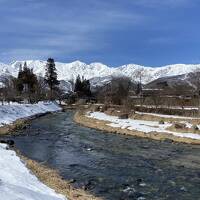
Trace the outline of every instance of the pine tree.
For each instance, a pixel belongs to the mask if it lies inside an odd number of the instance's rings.
[[[23,68],[20,65],[18,76],[16,81],[16,87],[17,91],[21,94],[28,94],[28,99],[30,103],[31,101],[31,95],[35,93],[36,91],[37,86],[38,82],[37,77],[33,72],[33,70],[28,68],[27,64],[25,61]]]
[[[45,81],[48,85],[50,89],[50,97],[52,100],[53,96],[53,90],[55,90],[57,85],[59,85],[59,81],[57,79],[57,75],[54,59],[50,58],[47,61],[46,67],[45,80]]]
[[[76,79],[74,92],[76,92],[79,97],[87,96],[87,97],[91,96],[90,84],[89,80],[84,79],[84,78],[83,76],[81,80],[80,75],[78,75]]]
[[[81,91],[82,89],[82,82],[79,74],[76,79],[74,90],[74,92],[78,92],[77,93]]]

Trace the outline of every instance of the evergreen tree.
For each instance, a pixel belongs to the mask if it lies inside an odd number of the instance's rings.
[[[90,84],[89,80],[84,79],[84,77],[82,77],[82,81],[79,74],[76,79],[75,85],[74,92],[76,92],[79,97],[88,96],[88,97],[91,96]]]
[[[136,91],[136,95],[137,95],[141,94],[142,90],[142,88],[141,83],[138,83],[137,86]]]
[[[53,96],[53,92],[56,88],[57,85],[59,85],[59,81],[57,79],[57,75],[54,59],[50,58],[47,61],[46,67],[45,80],[45,81],[48,85],[50,89],[50,97],[52,100]]]
[[[79,74],[76,79],[74,90],[74,92],[80,92],[82,89],[82,82]]]
[[[23,68],[20,65],[18,76],[16,82],[15,80],[16,86],[17,91],[21,94],[28,94],[28,99],[30,103],[31,100],[31,95],[35,93],[36,92],[36,88],[38,83],[37,77],[33,72],[33,70],[28,68],[27,64],[25,61]]]

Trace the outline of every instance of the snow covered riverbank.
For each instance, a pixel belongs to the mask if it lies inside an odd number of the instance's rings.
[[[95,119],[100,120],[106,121],[106,125],[115,128],[119,128],[124,130],[137,131],[144,133],[154,133],[152,132],[163,134],[170,134],[176,137],[192,139],[196,140],[200,140],[200,134],[191,133],[187,132],[183,133],[173,131],[169,131],[168,128],[173,124],[166,122],[163,124],[159,124],[159,122],[157,121],[138,120],[130,119],[119,119],[119,118],[115,116],[111,116],[104,113],[98,112],[88,112],[86,115],[87,117]]]
[[[61,195],[56,194],[56,192],[43,184],[27,169],[25,165],[16,154],[13,150],[8,150],[6,144],[0,144],[0,192],[1,196],[0,199],[9,200],[65,200],[65,198]],[[13,103],[9,105],[0,105],[0,127],[14,123],[17,120],[32,117],[38,114],[43,114],[49,112],[54,112],[62,110],[56,103],[50,102],[40,102],[36,104],[21,104]]]
[[[6,145],[4,144],[0,144],[0,192],[1,196],[0,199],[5,200],[60,200],[65,200],[65,198],[61,195],[56,194],[53,190],[46,186],[42,183],[33,175],[31,173],[22,162],[15,152],[11,150],[7,150]]]
[[[54,112],[62,110],[56,103],[52,102],[40,102],[36,104],[23,104],[13,103],[9,105],[1,105],[0,108],[0,126],[2,126],[13,123],[14,122],[19,119],[31,117],[38,114],[43,114],[49,112]]]

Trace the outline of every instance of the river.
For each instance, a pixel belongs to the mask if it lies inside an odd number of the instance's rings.
[[[152,140],[114,134],[83,127],[73,122],[73,111],[69,111],[62,113],[55,113],[41,117],[32,121],[30,127],[17,133],[18,135],[9,137],[15,140],[16,146],[24,155],[31,159],[36,160],[58,170],[64,179],[68,180],[73,179],[75,187],[79,188],[84,187],[93,194],[101,197],[107,200],[177,200],[195,200],[200,199],[200,146],[195,146],[183,144],[174,144],[170,142],[161,142]]]

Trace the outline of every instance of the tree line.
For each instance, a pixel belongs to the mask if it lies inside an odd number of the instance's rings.
[[[61,100],[66,97],[66,93],[59,86],[60,82],[58,78],[55,62],[53,58],[48,58],[45,68],[45,77],[37,76],[29,66],[28,68],[27,62],[25,62],[19,66],[19,71],[17,77],[6,77],[0,81],[4,84],[0,88],[0,99],[2,103],[6,101],[7,102],[15,101],[17,102],[21,102],[34,103],[43,100]],[[90,81],[78,75],[75,82],[71,83],[74,87],[72,92],[76,95],[77,98],[81,98],[90,97],[92,93],[90,85]]]

